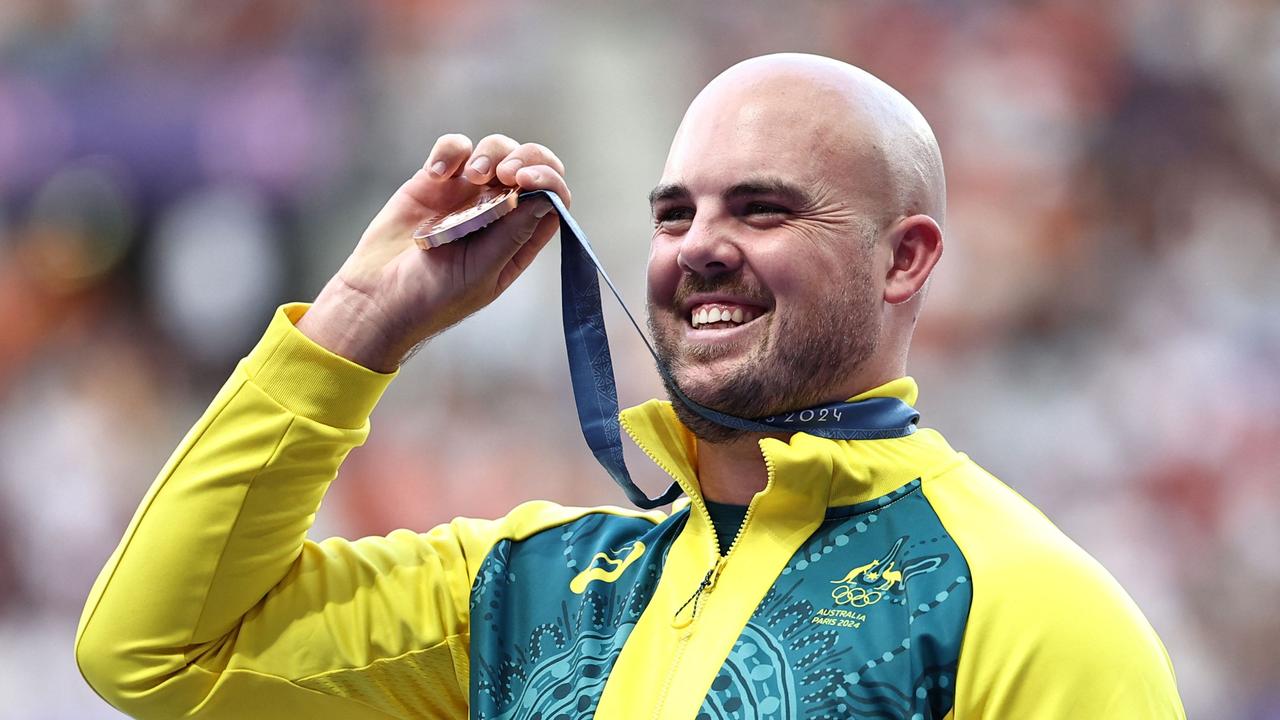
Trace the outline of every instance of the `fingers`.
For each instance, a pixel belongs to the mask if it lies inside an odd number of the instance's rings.
[[[457,133],[449,133],[438,138],[422,168],[432,177],[444,179],[459,174],[476,184],[485,184],[495,178],[504,185],[517,185],[516,175],[521,168],[542,165],[549,167],[557,174],[562,176],[566,173],[564,164],[550,149],[538,143],[519,143],[508,136],[500,134],[490,134],[473,146],[472,142],[467,136]]]
[[[463,175],[468,180],[477,185],[488,184],[493,177],[496,167],[515,150],[519,147],[519,143],[506,135],[498,134],[492,134],[482,139],[476,146],[467,162]]]
[[[516,186],[526,189],[547,189],[557,193],[567,205],[571,200],[564,178],[565,165],[550,149],[538,143],[519,143],[510,137],[502,134],[490,134],[474,145],[466,135],[452,133],[441,136],[436,142],[424,166],[425,176],[430,179],[440,180],[459,175],[474,185],[490,184],[494,179],[505,186]]]
[[[571,195],[566,182],[559,171],[549,165],[533,165],[521,167],[513,176],[513,184],[524,190],[537,190],[542,189],[549,190],[559,196],[567,208],[571,203]]]
[[[465,134],[451,133],[438,137],[421,170],[405,182],[380,214],[377,225],[381,227],[389,222],[397,228],[403,225],[419,223],[429,213],[453,207],[473,196],[476,186],[499,184],[528,190],[545,189],[557,194],[567,206],[572,199],[564,178],[564,165],[552,151],[538,143],[519,144],[509,136],[498,134],[488,135],[475,144]]]
[[[387,233],[398,233],[405,227],[419,223],[430,213],[453,207],[473,196],[477,186],[499,183],[525,190],[548,190],[558,195],[567,207],[571,202],[571,194],[563,177],[564,165],[547,147],[536,143],[520,144],[506,135],[494,134],[485,137],[474,146],[467,136],[451,132],[438,138],[421,170],[403,184],[371,224],[370,229],[387,229]]]
[[[505,185],[518,185],[516,177],[521,168],[541,165],[549,167],[558,175],[563,176],[565,172],[565,167],[558,157],[549,149],[539,143],[525,143],[513,149],[497,166],[497,179]]]
[[[520,144],[506,135],[494,134],[486,137],[477,144],[463,172],[464,178],[477,185],[488,184],[495,179],[503,185],[542,189],[555,189],[542,184],[531,186],[520,181],[519,177],[521,169],[542,166],[550,170],[552,174],[562,177],[565,171],[563,163],[551,150],[538,143]],[[562,179],[559,184],[564,184]]]
[[[472,154],[473,147],[472,142],[467,136],[456,133],[451,133],[439,137],[428,156],[427,160],[424,164],[424,168],[430,176],[436,179],[443,179],[453,176]]]

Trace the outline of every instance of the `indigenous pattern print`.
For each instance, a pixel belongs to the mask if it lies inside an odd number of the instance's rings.
[[[687,519],[687,510],[656,526],[648,520],[597,513],[518,542],[498,542],[483,564],[471,592],[471,717],[483,719],[590,717],[599,702],[605,683],[627,637],[652,597],[668,547]]]
[[[781,720],[791,718],[876,718],[941,719],[952,708],[960,643],[971,603],[969,568],[921,491],[917,480],[885,496],[852,506],[829,509],[821,527],[793,556],[740,634],[701,707],[697,720]],[[642,519],[596,513],[517,542],[498,542],[482,566],[472,590],[471,715],[486,719],[588,717],[594,714],[612,667],[655,590],[668,549],[689,518],[686,508],[658,526]]]
[[[952,707],[959,648],[971,600],[969,570],[955,543],[946,533],[915,481],[888,495],[869,502],[828,511],[823,527],[802,546],[766,595],[716,677],[698,720],[729,720],[803,718],[943,718]]]

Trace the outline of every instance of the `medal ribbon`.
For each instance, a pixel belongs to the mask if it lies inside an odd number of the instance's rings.
[[[675,482],[660,496],[651,498],[633,482],[624,462],[616,384],[604,321],[598,277],[602,278],[656,361],[657,353],[604,269],[585,235],[558,196],[546,189],[521,193],[520,201],[543,196],[553,205],[560,219],[561,245],[562,312],[567,353],[573,391],[583,434],[592,453],[634,504],[643,509],[652,509],[671,503],[683,492]],[[744,431],[770,433],[800,432],[831,439],[862,440],[904,437],[915,432],[920,413],[898,398],[877,397],[855,402],[837,402],[754,420],[735,417],[703,406],[688,398],[666,375],[659,362],[658,368],[679,400],[703,418],[723,426]]]

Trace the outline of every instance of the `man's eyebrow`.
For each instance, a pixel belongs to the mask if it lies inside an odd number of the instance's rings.
[[[649,202],[651,207],[661,201],[686,199],[690,197],[690,193],[684,185],[677,183],[667,183],[656,186],[649,194]]]
[[[729,200],[737,200],[745,197],[772,196],[779,198],[798,208],[808,206],[812,201],[812,196],[800,186],[787,181],[775,178],[751,178],[733,185],[724,192],[724,199]],[[692,196],[687,187],[679,183],[667,183],[656,186],[649,194],[649,201],[651,206],[663,201],[687,200]]]
[[[725,191],[724,196],[726,200],[734,200],[758,196],[771,196],[779,198],[797,209],[809,206],[812,201],[811,195],[800,186],[784,180],[773,178],[752,178],[736,184]]]

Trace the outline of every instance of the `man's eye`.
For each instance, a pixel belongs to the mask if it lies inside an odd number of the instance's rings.
[[[692,209],[688,208],[670,208],[655,213],[654,220],[655,226],[659,226],[672,223],[686,222],[692,219],[693,215]]]
[[[745,213],[750,215],[769,214],[784,214],[786,210],[778,206],[760,202],[750,202],[745,207]]]

